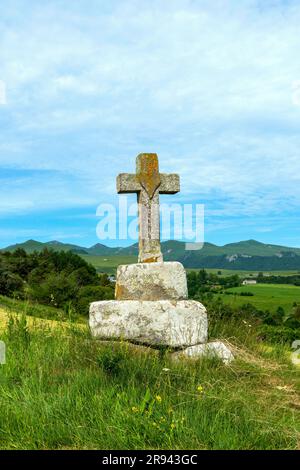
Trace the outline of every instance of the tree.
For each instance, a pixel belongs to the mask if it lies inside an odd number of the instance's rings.
[[[103,300],[110,300],[114,298],[114,291],[112,287],[104,286],[84,286],[78,291],[77,298],[75,303],[75,307],[77,312],[83,315],[88,315],[89,311],[89,306],[91,302]]]
[[[23,290],[23,284],[24,284],[21,277],[17,274],[13,273],[9,271],[0,271],[0,294],[3,295],[8,296],[12,296],[16,294],[17,293],[21,294]]]

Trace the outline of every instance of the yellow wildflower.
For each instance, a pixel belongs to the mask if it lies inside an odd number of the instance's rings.
[[[203,393],[203,388],[200,384],[197,388],[197,390],[199,393]]]
[[[132,408],[132,412],[136,413],[140,411],[139,410],[137,407],[133,406]]]
[[[161,396],[160,395],[156,395],[156,397],[155,397],[157,402],[159,402],[159,404],[162,400]]]

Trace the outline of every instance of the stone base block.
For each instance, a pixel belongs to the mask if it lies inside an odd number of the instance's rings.
[[[90,305],[90,317],[89,322],[91,330],[93,336],[100,339],[121,339],[154,347],[164,346],[174,348],[191,346],[207,342],[207,315],[205,307],[201,303],[190,300],[174,301],[164,300],[158,301],[105,301],[95,302]]]
[[[229,364],[235,358],[229,349],[229,348],[225,346],[222,342],[218,341],[214,341],[206,344],[200,344],[192,346],[178,352],[172,353],[172,359],[178,359],[186,357],[186,358],[197,359],[204,356],[209,357],[216,357],[222,360],[225,364]]]
[[[178,262],[164,262],[162,263],[142,263],[119,266],[117,272],[115,295],[116,300],[149,300],[153,301],[160,300],[180,300],[187,299],[188,295],[186,273],[182,264]]]

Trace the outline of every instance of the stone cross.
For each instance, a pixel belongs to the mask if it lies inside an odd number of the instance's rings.
[[[159,173],[159,167],[157,154],[149,153],[138,154],[136,161],[136,174],[123,173],[118,175],[117,180],[117,193],[137,193],[138,203],[139,229],[139,256],[138,261],[141,263],[162,262],[163,258],[160,245],[160,224],[159,201],[159,194],[174,194],[180,191],[180,186],[179,175]]]

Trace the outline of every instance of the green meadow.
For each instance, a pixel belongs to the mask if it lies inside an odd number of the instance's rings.
[[[109,274],[113,274],[116,272],[118,265],[123,264],[131,264],[137,262],[137,257],[133,255],[126,255],[118,256],[120,255],[112,256],[104,256],[84,255],[80,255],[84,260],[91,264],[96,268],[98,272],[101,272]]]
[[[2,313],[7,319],[0,324],[0,339],[6,343],[6,364],[0,365],[0,449],[299,449],[300,414],[299,383],[296,367],[291,364],[289,346],[258,342],[255,329],[233,320],[210,321],[210,335],[227,343],[235,354],[236,360],[228,366],[214,359],[173,362],[166,351],[157,352],[124,343],[113,345],[95,341],[91,338],[87,327],[73,322],[55,322],[33,319],[24,315]]]
[[[242,305],[249,302],[259,309],[264,310],[268,310],[273,313],[280,306],[284,308],[287,313],[291,311],[295,302],[300,304],[300,287],[291,285],[279,284],[258,284],[256,285],[249,285],[228,289],[226,291],[235,295],[221,294],[215,294],[221,296],[222,300],[228,304],[233,306]],[[246,293],[248,292],[253,294],[253,296],[240,296],[241,293]]]

